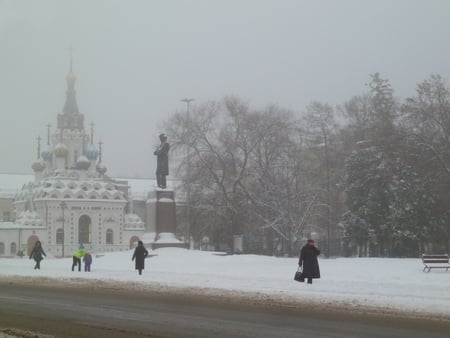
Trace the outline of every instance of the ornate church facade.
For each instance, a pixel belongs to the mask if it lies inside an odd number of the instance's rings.
[[[95,144],[93,124],[88,132],[84,124],[84,115],[79,112],[76,97],[75,86],[76,78],[72,70],[66,75],[67,87],[66,98],[62,113],[57,115],[57,124],[53,134],[48,124],[46,144],[42,148],[38,139],[37,159],[32,165],[34,180],[23,185],[22,189],[16,194],[12,203],[15,216],[13,221],[0,222],[0,256],[11,256],[17,253],[28,254],[37,240],[41,241],[46,253],[56,257],[69,256],[82,245],[95,252],[117,251],[130,249],[138,239],[154,246],[160,241],[163,246],[185,246],[175,236],[176,226],[174,190],[170,189],[161,189],[150,187],[140,196],[133,196],[129,181],[113,179],[106,174],[107,168],[102,162],[102,142]]]

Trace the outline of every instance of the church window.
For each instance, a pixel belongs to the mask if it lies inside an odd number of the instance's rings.
[[[106,232],[106,244],[113,244],[113,231],[112,229],[108,229]]]
[[[5,252],[5,246],[3,242],[0,242],[0,254],[4,254]]]
[[[78,243],[81,244],[88,244],[92,242],[92,226],[91,219],[90,217],[86,215],[82,215],[79,220],[79,224]]]
[[[63,244],[64,240],[64,232],[62,228],[58,228],[60,229],[57,229],[56,234],[56,244]]]
[[[12,242],[10,245],[10,253],[12,254],[16,254],[17,250],[17,246],[15,242]]]
[[[3,220],[6,221],[11,221],[11,213],[8,211],[4,211],[3,214]]]

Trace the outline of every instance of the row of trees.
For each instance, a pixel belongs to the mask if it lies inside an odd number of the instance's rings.
[[[180,155],[179,175],[190,188],[190,233],[197,242],[207,236],[216,247],[225,243],[232,248],[234,235],[244,235],[246,252],[272,254],[295,255],[306,237],[315,236],[326,255],[416,256],[423,251],[448,251],[450,231],[450,92],[444,80],[438,75],[433,75],[417,85],[416,95],[401,102],[395,98],[392,86],[377,73],[370,76],[367,93],[351,98],[341,106],[333,107],[325,103],[313,102],[300,114],[272,105],[259,109],[252,109],[244,100],[234,97],[226,97],[220,102],[206,102],[194,105],[190,115],[183,112],[174,113],[166,122],[166,127],[175,153]],[[188,147],[190,156],[184,156]]]

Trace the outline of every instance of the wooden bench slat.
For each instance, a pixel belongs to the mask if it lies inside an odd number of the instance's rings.
[[[448,263],[448,259],[424,259],[423,261],[427,263]]]

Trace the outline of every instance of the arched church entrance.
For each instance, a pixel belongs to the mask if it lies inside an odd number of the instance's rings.
[[[28,238],[27,243],[27,250],[28,256],[30,255],[32,250],[35,245],[35,244],[39,239],[36,235],[32,235]]]
[[[78,235],[78,244],[90,244],[92,241],[92,223],[91,218],[87,215],[83,215],[79,218],[78,225],[78,230],[79,228]]]

